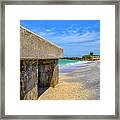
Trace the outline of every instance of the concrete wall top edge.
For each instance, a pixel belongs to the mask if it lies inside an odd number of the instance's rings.
[[[41,36],[37,34],[26,28],[22,26],[20,26],[20,29],[23,29],[31,33],[32,34],[36,35],[38,37],[42,40],[51,44],[60,49],[63,49],[61,47],[55,44]]]
[[[44,39],[30,31],[22,27],[20,27],[20,58],[34,58],[43,59],[58,58],[63,57],[63,49],[59,47],[51,42],[50,42],[45,39]]]

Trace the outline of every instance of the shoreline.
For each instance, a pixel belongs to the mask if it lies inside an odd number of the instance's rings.
[[[65,65],[59,65],[59,75],[62,74],[71,72],[76,70],[80,68],[86,67],[87,66],[92,64],[90,63],[98,63],[101,61],[99,60],[97,61],[79,61],[74,63],[70,63],[69,65],[69,63]]]
[[[77,67],[74,67],[74,71],[73,69],[71,73],[71,71],[66,73],[59,73],[59,83],[53,88],[51,87],[42,94],[39,98],[41,100],[99,100],[100,98],[100,61],[95,61],[85,65],[84,67],[80,67],[78,63]]]

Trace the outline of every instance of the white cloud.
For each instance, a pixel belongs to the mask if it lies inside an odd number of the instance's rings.
[[[73,34],[68,35],[64,34],[60,36],[54,36],[51,38],[53,41],[57,41],[57,43],[61,44],[65,44],[80,43],[91,42],[99,40],[99,35],[100,37],[99,33],[100,34],[99,32],[91,32],[87,31],[87,32],[81,35],[81,34],[77,32]]]
[[[63,28],[63,31],[60,31],[56,30],[56,27],[48,28],[41,31],[40,29],[38,34],[47,39],[50,40],[55,43],[59,45],[74,45],[72,44],[76,45],[79,44],[77,45],[83,44],[85,43],[86,45],[91,44],[98,44],[100,43],[96,41],[99,41],[100,37],[100,33],[96,31],[90,31],[87,29],[89,28],[84,28],[84,33],[83,31],[80,27],[70,26],[66,28],[65,27],[65,31]],[[86,32],[85,30],[86,29]]]

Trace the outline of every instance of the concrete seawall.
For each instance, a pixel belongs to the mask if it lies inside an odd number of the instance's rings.
[[[53,87],[58,83],[59,79],[58,62],[58,58],[62,57],[63,55],[63,49],[56,45],[52,43],[47,41],[41,37],[22,27],[20,27],[20,99],[23,100],[35,100],[47,89],[51,86]]]

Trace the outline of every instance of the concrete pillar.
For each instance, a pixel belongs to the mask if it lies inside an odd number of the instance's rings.
[[[23,59],[25,60],[20,60],[20,99],[24,100],[28,99],[26,100],[36,100],[38,97],[38,75],[37,71],[38,67],[37,60],[29,60]]]

